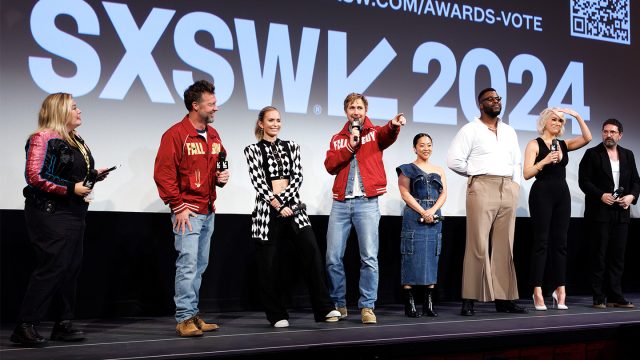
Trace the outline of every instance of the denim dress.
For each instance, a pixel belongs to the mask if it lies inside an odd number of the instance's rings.
[[[403,212],[403,218],[401,236],[401,285],[429,285],[437,283],[438,262],[441,249],[442,222],[431,224],[419,222],[421,215],[405,204]],[[442,190],[442,184],[440,175],[435,173],[426,173],[414,164],[405,164],[395,168],[398,175],[402,174],[410,179],[410,193],[424,209],[429,209],[435,204]],[[435,213],[440,216],[441,212],[439,208]]]

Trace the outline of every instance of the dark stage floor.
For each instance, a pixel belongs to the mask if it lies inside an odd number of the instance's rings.
[[[440,317],[412,319],[405,317],[399,305],[381,307],[376,310],[378,325],[362,325],[356,308],[350,308],[350,317],[337,323],[315,323],[309,310],[291,311],[290,328],[278,329],[270,327],[261,312],[246,312],[205,314],[205,319],[219,323],[222,329],[199,338],[180,338],[174,335],[175,322],[172,317],[147,317],[87,320],[79,320],[75,323],[86,332],[88,340],[78,343],[51,342],[47,348],[33,349],[16,347],[9,340],[13,324],[3,324],[0,333],[0,359],[110,359],[241,358],[280,359],[284,358],[363,359],[423,359],[468,358],[473,354],[504,354],[494,358],[525,358],[507,354],[519,354],[516,349],[531,349],[530,354],[553,354],[554,349],[572,344],[609,343],[617,353],[611,353],[610,348],[601,348],[600,354],[608,358],[625,357],[628,352],[627,345],[637,348],[640,343],[640,308],[626,309],[611,308],[600,310],[591,308],[591,297],[570,297],[568,302],[569,310],[534,311],[530,300],[519,302],[531,309],[528,315],[496,314],[492,303],[476,304],[476,316],[464,317],[458,315],[459,303],[442,303],[437,306]],[[43,335],[49,335],[52,323],[43,323],[40,328]],[[627,298],[640,306],[640,294],[631,294]]]

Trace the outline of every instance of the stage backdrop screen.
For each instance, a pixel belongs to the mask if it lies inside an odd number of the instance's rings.
[[[159,198],[153,178],[153,164],[162,133],[188,113],[182,101],[183,90],[195,80],[204,79],[215,82],[219,109],[214,122],[228,151],[231,179],[227,186],[219,191],[218,213],[250,214],[255,199],[242,149],[255,141],[253,130],[259,109],[269,104],[281,111],[283,129],[279,137],[296,141],[301,145],[304,179],[301,194],[310,214],[329,214],[333,179],[323,165],[331,136],[339,131],[346,120],[342,102],[349,92],[365,93],[369,101],[369,117],[380,126],[401,111],[408,120],[396,142],[383,153],[389,192],[381,198],[382,215],[400,215],[403,203],[398,192],[396,166],[414,161],[411,139],[417,132],[427,132],[433,137],[433,163],[445,167],[448,147],[458,129],[479,114],[476,97],[479,90],[493,86],[503,98],[502,119],[517,130],[521,151],[536,134],[536,116],[547,106],[571,107],[583,116],[595,137],[588,148],[601,142],[601,123],[608,118],[618,118],[625,126],[621,144],[640,156],[639,87],[640,82],[639,3],[628,0],[515,1],[423,0],[160,1],[1,0],[0,102],[3,154],[1,166],[0,209],[22,209],[23,203],[25,141],[36,128],[39,107],[46,94],[60,91],[72,93],[82,111],[83,125],[77,130],[91,148],[98,167],[120,166],[107,180],[96,185],[92,210],[130,212],[169,212]],[[443,214],[464,217],[466,179],[447,169],[448,197]],[[570,153],[567,177],[572,199],[572,217],[583,216],[583,194],[577,185],[577,168],[585,148]],[[522,181],[518,216],[528,216],[528,194],[533,180]],[[564,139],[580,134],[574,118],[567,123]]]

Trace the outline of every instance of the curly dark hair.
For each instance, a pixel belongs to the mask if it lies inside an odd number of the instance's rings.
[[[204,80],[199,80],[187,88],[184,93],[184,103],[188,111],[191,111],[193,102],[199,102],[201,99],[203,93],[208,93],[215,94],[215,86],[211,82]]]
[[[610,118],[612,119],[608,119],[603,123],[602,128],[603,130],[606,125],[612,125],[617,126],[619,132],[622,133],[623,133],[623,127],[622,123],[618,120],[614,118]]]

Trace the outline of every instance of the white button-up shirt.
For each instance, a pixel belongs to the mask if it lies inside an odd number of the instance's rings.
[[[449,146],[447,164],[450,169],[463,176],[486,175],[511,176],[514,182],[521,184],[521,154],[516,132],[512,127],[498,119],[497,126],[497,137],[477,116],[473,121],[463,126],[458,132]]]

